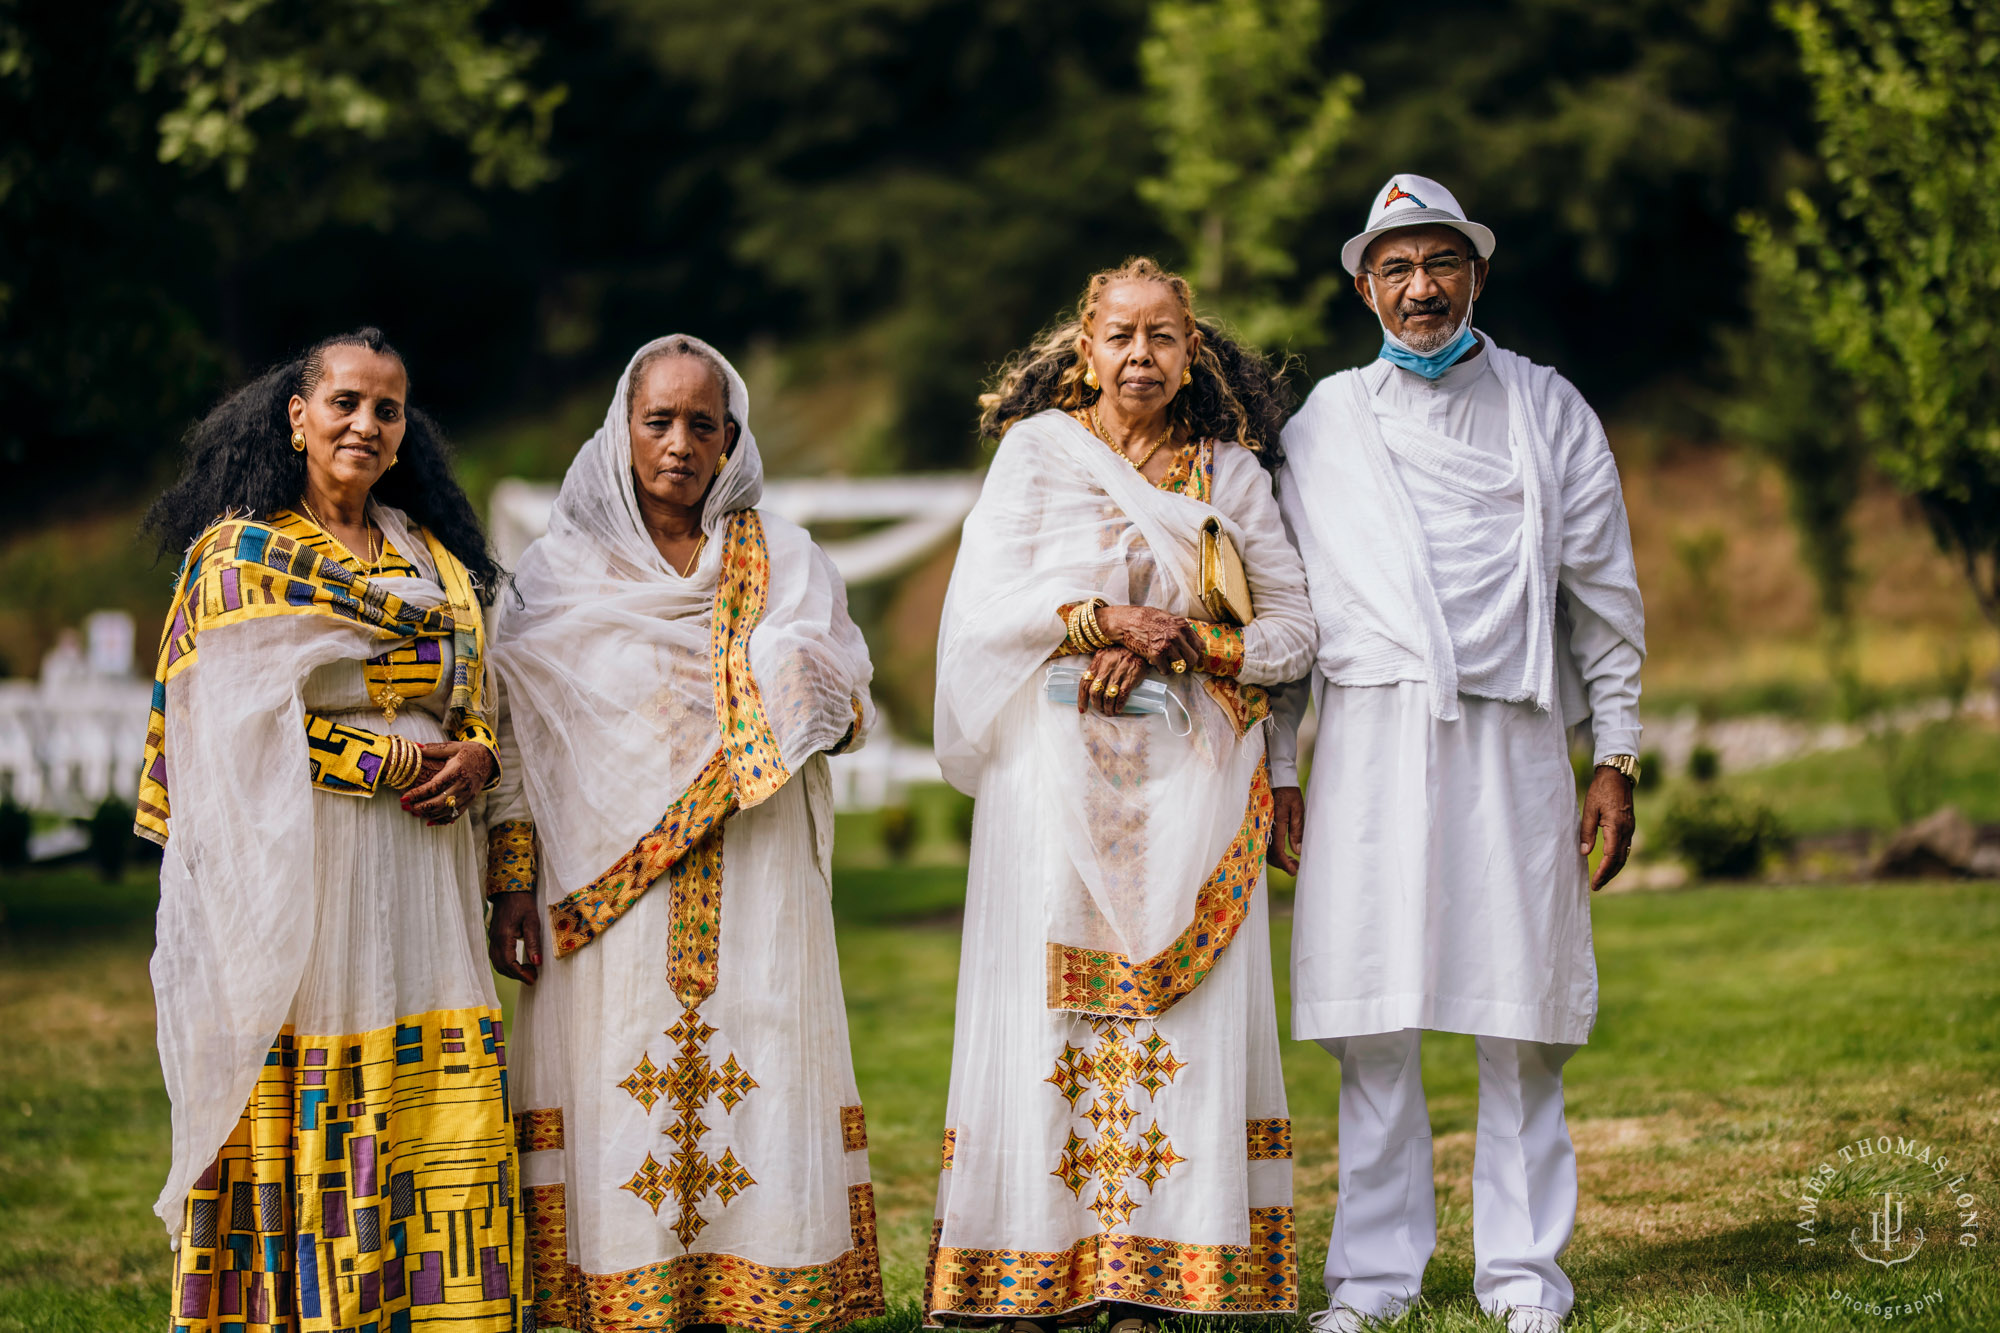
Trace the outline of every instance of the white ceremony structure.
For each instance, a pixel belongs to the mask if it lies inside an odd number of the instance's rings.
[[[0,792],[30,810],[72,817],[89,816],[108,794],[130,803],[134,802],[150,707],[151,682],[135,670],[134,620],[122,611],[100,611],[86,618],[82,634],[67,630],[44,659],[39,680],[0,680]]]
[[[974,472],[873,477],[766,480],[761,506],[810,529],[815,524],[872,525],[859,535],[819,541],[850,588],[902,574],[956,537],[978,497],[983,474]],[[879,729],[860,752],[831,758],[836,806],[843,811],[871,810],[896,802],[909,784],[943,781],[932,750]],[[508,478],[495,485],[490,508],[491,539],[503,565],[511,566],[530,543],[546,530],[557,486]]]

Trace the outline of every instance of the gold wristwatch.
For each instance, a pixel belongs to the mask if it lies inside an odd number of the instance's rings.
[[[1639,761],[1637,756],[1629,754],[1620,754],[1607,757],[1598,761],[1596,767],[1602,768],[1606,767],[1614,769],[1635,785],[1639,777]]]

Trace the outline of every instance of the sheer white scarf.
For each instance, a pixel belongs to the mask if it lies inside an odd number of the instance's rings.
[[[646,533],[635,494],[628,421],[633,368],[669,338],[642,346],[621,377],[602,427],[579,451],[564,480],[547,533],[523,555],[512,593],[496,599],[492,662],[519,752],[525,810],[495,809],[493,818],[533,817],[546,873],[545,902],[591,884],[633,847],[717,751],[719,739],[710,668],[710,616],[722,566],[721,528],[731,514],[757,506],[764,479],[742,379],[721,355],[691,337],[724,368],[738,440],[704,502],[702,524],[710,539],[686,578],[669,566]],[[831,562],[796,524],[762,513],[770,564],[768,605],[749,642],[752,670],[787,772],[854,730],[853,749],[874,721],[867,648],[847,612],[845,588]]]
[[[1199,534],[1205,518],[1216,516],[1241,550],[1246,544],[1241,522],[1218,485],[1216,506],[1157,488],[1067,415],[1049,410],[1014,426],[1001,443],[964,530],[941,621],[935,734],[940,765],[952,784],[975,796],[998,741],[996,722],[1022,690],[1041,692],[1044,665],[1066,636],[1056,608],[1097,594],[1112,604],[1144,604],[1196,619],[1208,619],[1199,599]],[[1258,726],[1239,736],[1232,720],[1190,675],[1164,678],[1194,719],[1192,733],[1176,737],[1162,715],[1106,718],[1042,699],[1033,710],[1045,800],[1019,837],[1057,829],[1088,895],[1051,895],[1050,939],[1145,960],[1166,947],[1191,921],[1197,894],[1240,826],[1265,737]],[[1275,571],[1252,568],[1253,594]],[[1297,590],[1297,565],[1279,574]]]
[[[347,659],[359,661],[403,645],[367,625],[335,616],[271,614],[204,629],[195,661],[165,683],[166,762],[172,799],[171,837],[164,846],[152,974],[161,1065],[172,1108],[172,1163],[155,1210],[172,1235],[181,1226],[188,1189],[212,1164],[242,1115],[271,1045],[287,1021],[314,943],[319,895],[315,855],[316,797],[305,738],[306,682],[316,668]],[[427,547],[400,510],[368,501],[368,515],[424,577],[382,576],[368,581],[417,609],[436,607],[446,599]],[[394,1007],[388,995],[356,993],[343,1031],[364,1031]]]

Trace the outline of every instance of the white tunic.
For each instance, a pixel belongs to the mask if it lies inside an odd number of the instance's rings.
[[[1596,992],[1585,861],[1578,853],[1577,807],[1561,697],[1538,709],[1529,648],[1533,563],[1524,557],[1523,455],[1511,430],[1508,391],[1484,353],[1430,381],[1381,361],[1362,372],[1379,412],[1441,438],[1436,449],[1392,448],[1394,476],[1418,517],[1427,569],[1458,668],[1458,716],[1444,720],[1417,661],[1387,684],[1339,685],[1314,675],[1320,727],[1295,910],[1293,1032],[1298,1040],[1351,1036],[1414,1027],[1547,1042],[1581,1043],[1595,1022]],[[1640,647],[1573,594],[1566,547],[1558,583],[1559,644],[1583,682],[1598,757],[1636,751]],[[1273,783],[1297,782],[1295,729],[1306,691],[1294,687],[1280,699],[1272,742]],[[1280,485],[1294,529],[1312,523],[1313,496]],[[1286,449],[1343,447],[1320,419],[1311,436],[1287,431]],[[1619,508],[1614,542],[1629,570],[1629,541]]]

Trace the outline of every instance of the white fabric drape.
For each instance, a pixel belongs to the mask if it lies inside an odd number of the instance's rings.
[[[153,970],[161,1064],[172,1106],[173,1160],[155,1209],[171,1233],[181,1226],[188,1188],[211,1163],[241,1116],[272,1043],[288,1020],[303,1033],[356,1033],[382,1027],[401,1015],[498,1003],[475,936],[481,915],[471,821],[433,829],[407,815],[393,802],[324,792],[313,787],[303,724],[308,706],[332,714],[370,708],[358,663],[399,646],[354,623],[321,616],[260,617],[203,630],[197,659],[166,684],[168,784],[173,796],[172,835],[164,849]],[[426,742],[441,740],[451,672],[447,663],[442,692],[412,704],[393,724],[357,718],[357,725]],[[399,552],[428,566],[426,549],[397,510],[370,507]],[[386,577],[371,582],[417,607],[437,606],[445,596],[434,580]]]
[[[655,826],[721,745],[710,640],[728,517],[760,499],[762,475],[742,380],[723,358],[739,439],[705,503],[702,526],[713,538],[685,579],[658,555],[636,508],[628,426],[632,368],[666,338],[641,349],[621,379],[602,428],[576,456],[545,535],[526,552],[492,644],[506,769],[491,802],[492,820],[532,820],[539,846],[537,900],[544,933],[542,977],[521,993],[513,1099],[524,1128],[521,1162],[538,1317],[580,1330],[712,1322],[771,1329],[822,1327],[881,1311],[867,1151],[849,1049],[830,902],[831,784],[823,754],[849,733],[857,746],[874,720],[868,655],[831,562],[795,524],[760,514],[769,560],[767,605],[750,638],[751,673],[788,780],[765,800],[744,803],[590,942],[561,957],[548,933],[549,908],[597,880]],[[670,882],[700,855],[703,901],[712,900],[713,991],[697,999],[678,993],[669,966],[670,943],[690,930],[687,897]]]
[[[1057,607],[1093,595],[1207,620],[1197,598],[1199,528],[1215,515],[1243,553],[1257,617],[1245,630],[1241,683],[1262,684],[1300,676],[1311,662],[1312,630],[1298,558],[1285,536],[1267,474],[1247,450],[1216,444],[1209,504],[1155,488],[1095,436],[1061,413],[1046,412],[1012,427],[1000,445],[962,539],[940,626],[936,744],[947,779],[977,797],[929,1312],[952,1317],[1050,1317],[1110,1299],[1216,1313],[1291,1309],[1289,1128],[1276,1043],[1262,865],[1236,867],[1250,900],[1233,940],[1198,985],[1166,1011],[1139,1021],[1051,1009],[1045,959],[1051,941],[1149,958],[1191,924],[1199,892],[1241,825],[1265,742],[1261,725],[1241,733],[1191,676],[1163,678],[1189,708],[1194,730],[1177,738],[1164,717],[1083,715],[1044,696],[1043,666],[1066,634]],[[1285,1147],[1249,1152],[1248,1136]]]
[[[1270,684],[1303,673],[1310,659],[1311,629],[1297,555],[1284,535],[1267,475],[1248,451],[1228,444],[1216,449],[1213,504],[1156,488],[1083,427],[1062,413],[1045,412],[1010,429],[990,466],[978,503],[967,520],[940,624],[936,742],[946,779],[976,797],[995,744],[998,713],[1025,689],[1040,690],[1042,666],[1066,635],[1057,607],[1097,594],[1112,604],[1145,604],[1199,620],[1199,533],[1207,517],[1218,517],[1244,556],[1257,617],[1245,630],[1244,684]],[[1230,717],[1189,676],[1162,678],[1186,706],[1195,724],[1189,736],[1174,737],[1164,717],[1108,719],[1048,705],[1035,714],[1044,778],[1058,798],[1054,829],[1089,894],[1085,901],[1052,900],[1064,942],[1150,958],[1188,924],[1196,892],[1237,830],[1250,779],[1264,753],[1261,728],[1239,738]]]
[[[1495,467],[1385,409],[1362,369],[1331,376],[1317,387],[1284,434],[1289,463],[1280,478],[1280,500],[1306,565],[1319,632],[1319,673],[1333,685],[1382,685],[1408,680],[1429,683],[1432,712],[1443,721],[1458,716],[1459,668],[1421,521],[1397,469],[1395,454],[1474,486]],[[1588,607],[1643,653],[1643,618],[1616,469],[1596,416],[1562,376],[1486,342],[1484,353],[1507,393],[1512,472],[1523,496],[1519,552],[1525,620],[1521,691],[1508,693],[1550,711],[1571,669],[1560,663],[1556,606],[1559,588]]]
[[[566,894],[594,881],[655,823],[717,749],[718,733],[710,675],[710,612],[721,570],[723,543],[714,537],[730,513],[755,507],[762,494],[762,471],[741,376],[710,348],[729,378],[729,409],[740,427],[736,444],[704,504],[702,525],[711,538],[688,578],[669,567],[646,531],[634,496],[628,423],[631,369],[669,338],[640,348],[622,377],[602,427],[582,448],[566,475],[546,534],[524,553],[511,594],[495,599],[492,657],[521,750],[533,759],[521,776],[538,828],[545,869]],[[795,774],[808,756],[831,748],[854,726],[857,745],[874,723],[867,647],[847,614],[845,589],[831,562],[796,524],[762,513],[770,570],[768,608],[751,638],[751,663],[784,763]]]
[[[1322,737],[1310,781],[1293,935],[1293,1035],[1303,1040],[1419,1028],[1573,1045],[1587,1040],[1598,1008],[1588,892],[1565,731],[1605,703],[1599,745],[1634,743],[1643,618],[1615,464],[1593,412],[1561,377],[1487,343],[1488,369],[1463,362],[1432,386],[1406,385],[1407,372],[1380,363],[1324,381],[1285,433],[1284,514],[1305,551],[1321,639],[1313,686]],[[1453,423],[1465,439],[1438,430],[1437,420]],[[1278,725],[1296,716],[1297,690]]]

